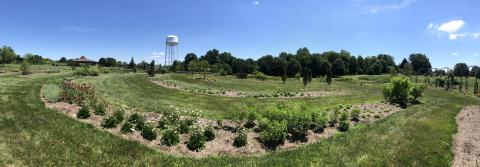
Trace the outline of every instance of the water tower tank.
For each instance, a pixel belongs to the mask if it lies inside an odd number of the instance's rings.
[[[178,43],[178,37],[174,35],[170,35],[168,36],[167,36],[166,40],[166,44],[170,46],[176,46]]]

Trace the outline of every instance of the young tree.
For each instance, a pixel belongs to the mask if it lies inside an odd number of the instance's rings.
[[[282,72],[283,70],[282,76],[281,76],[283,84],[285,84],[287,79],[287,64],[285,59],[283,58],[282,57],[283,61],[283,67]]]
[[[454,68],[454,72],[453,70],[454,75],[461,78],[461,80],[459,86],[459,91],[462,91],[463,79],[463,77],[468,77],[469,73],[469,68],[467,64],[463,63],[457,63]]]
[[[191,73],[192,78],[193,80],[194,73],[199,71],[198,62],[200,61],[196,60],[191,60],[190,62],[189,60],[188,67],[188,68]]]
[[[61,63],[66,63],[67,61],[68,60],[64,57],[61,57],[58,62]]]
[[[193,53],[189,53],[185,56],[184,61],[184,66],[186,67],[184,67],[186,71],[190,71],[190,68],[189,70],[188,66],[191,61],[198,60],[197,55]]]
[[[28,61],[29,60],[23,60],[23,61],[20,67],[20,72],[21,70],[22,75],[26,75],[30,74],[29,68],[30,70],[30,65]]]
[[[340,58],[338,58],[333,62],[331,70],[334,76],[340,76],[346,74],[347,69],[346,68],[344,61]]]
[[[198,68],[202,74],[203,75],[203,79],[206,79],[206,75],[209,69],[209,65],[208,61],[202,60],[203,61],[199,61],[198,64]]]
[[[291,60],[287,62],[287,71],[286,69],[287,76],[292,77],[296,76],[294,75],[301,72],[302,71],[302,67],[301,63],[296,59],[295,58],[291,59]]]
[[[136,65],[132,56],[130,63],[128,65],[128,69],[132,69],[135,74],[136,71]]]
[[[311,79],[311,71],[307,66],[306,68],[304,68],[302,77],[303,79],[303,83],[305,88],[306,86],[311,80],[310,77]]]
[[[155,69],[155,62],[153,59],[150,64],[150,66],[147,71],[147,72],[150,77],[154,77],[156,72]]]
[[[329,84],[327,85],[331,85],[333,75],[330,69],[329,71],[328,69],[326,77],[326,82]]]

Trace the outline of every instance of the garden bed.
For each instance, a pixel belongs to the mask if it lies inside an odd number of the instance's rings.
[[[212,126],[214,130],[215,136],[213,140],[205,142],[205,147],[198,151],[192,151],[187,147],[187,143],[190,137],[189,133],[179,134],[179,143],[173,146],[168,146],[162,143],[161,138],[162,130],[156,127],[154,128],[154,132],[160,135],[155,139],[150,141],[145,139],[142,135],[140,131],[134,129],[132,133],[121,133],[122,122],[112,128],[105,128],[101,125],[105,122],[105,118],[113,113],[114,107],[108,105],[106,116],[102,116],[93,114],[89,117],[85,119],[79,119],[77,114],[81,108],[77,105],[63,102],[49,102],[43,95],[43,88],[41,97],[46,107],[60,112],[74,119],[90,124],[99,129],[105,130],[124,139],[136,141],[152,148],[157,149],[170,154],[177,155],[181,155],[197,157],[202,157],[214,155],[249,155],[260,154],[274,150],[286,150],[295,148],[299,146],[320,141],[329,137],[337,133],[341,133],[338,129],[338,123],[331,126],[325,126],[320,132],[309,129],[306,134],[305,140],[299,140],[290,133],[283,143],[274,148],[268,147],[260,140],[260,133],[256,130],[259,126],[257,121],[255,127],[245,128],[245,132],[247,135],[247,144],[242,147],[237,147],[233,145],[237,134],[238,127],[244,127],[244,124],[239,125],[238,121],[228,120],[213,120],[202,118],[197,118],[195,126],[203,127]],[[351,113],[354,108],[361,110],[359,120],[354,121],[350,119],[347,120],[351,127],[357,126],[359,124],[368,124],[386,117],[391,114],[402,110],[398,107],[385,103],[372,103],[346,107],[341,112]],[[125,119],[135,113],[139,114],[148,124],[155,124],[161,120],[165,115],[149,112],[138,112],[130,108],[124,113]],[[178,120],[183,119],[190,118],[190,116],[180,116]]]
[[[318,97],[335,96],[339,96],[348,95],[348,92],[338,91],[308,91],[304,92],[292,91],[285,91],[277,90],[276,92],[270,93],[246,92],[237,91],[231,90],[219,90],[209,89],[197,87],[185,87],[180,85],[180,84],[162,80],[151,80],[151,82],[162,87],[170,89],[175,89],[175,90],[192,92],[201,94],[217,96],[232,97],[242,97],[265,98],[313,98]]]

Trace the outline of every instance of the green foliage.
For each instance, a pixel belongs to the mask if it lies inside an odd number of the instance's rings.
[[[22,60],[22,63],[20,67],[21,74],[23,75],[27,75],[31,73],[30,70],[30,63],[28,61],[24,60],[23,62]]]
[[[60,87],[56,84],[47,84],[44,86],[43,93],[43,94],[47,101],[51,103],[59,102],[60,100],[60,91],[61,91]]]
[[[315,131],[319,132],[323,131],[324,127],[325,127],[327,122],[327,118],[324,112],[313,112],[311,116],[312,120],[312,124]]]
[[[95,115],[98,115],[102,116],[106,115],[106,108],[104,104],[97,104],[95,107],[95,112],[94,110]]]
[[[190,131],[192,126],[196,121],[195,119],[189,118],[185,118],[178,121],[178,130],[181,134],[185,134],[189,132]],[[173,125],[171,122],[169,125]]]
[[[114,128],[121,122],[114,117],[106,117],[101,125],[102,127],[107,129]]]
[[[155,66],[155,62],[156,61],[152,60],[148,69],[147,68],[147,73],[150,77],[154,77],[156,73]]]
[[[263,81],[267,80],[267,76],[261,72],[256,71],[254,74],[256,79],[259,80]]]
[[[213,126],[207,126],[204,131],[205,140],[207,141],[211,141],[215,139],[215,135],[216,136],[213,128],[211,127]]]
[[[393,77],[390,82],[389,84],[385,84],[384,86],[383,93],[386,100],[390,102],[399,104],[403,107],[406,107],[409,95],[410,87],[411,87],[411,83],[408,77]]]
[[[179,119],[180,121],[180,116],[174,111],[166,111],[160,119],[159,118],[158,124],[158,128],[162,129],[166,129],[168,125],[174,125]]]
[[[264,145],[271,148],[275,148],[279,145],[283,144],[288,135],[287,122],[285,121],[270,121],[264,131],[260,132],[260,139]]]
[[[206,140],[203,132],[200,128],[196,127],[198,128],[193,128],[195,129],[191,131],[189,140],[188,140],[187,144],[187,148],[193,151],[198,151],[202,150],[205,146],[205,144]]]
[[[140,131],[144,129],[143,128],[146,124],[145,119],[144,121],[143,117],[141,117],[136,121],[135,128],[135,129]]]
[[[305,113],[294,113],[296,114],[291,114],[291,115],[287,117],[287,126],[288,132],[296,136],[299,135],[306,135],[307,131],[311,124],[311,117]]]
[[[125,122],[121,128],[121,133],[127,134],[129,133],[133,133],[134,126],[133,124],[129,122]]]
[[[135,113],[131,115],[130,116],[127,121],[133,124],[136,124],[142,119],[144,118],[142,117],[137,113]]]
[[[164,145],[169,146],[173,146],[177,145],[180,141],[179,133],[176,130],[172,129],[166,129],[163,133],[161,140],[161,143]]]
[[[89,66],[83,66],[79,69],[75,70],[74,74],[76,75],[83,76],[99,76],[100,71],[99,71],[98,67],[89,68],[91,67]]]
[[[349,116],[348,117],[348,112],[344,111],[342,113],[341,111],[340,117],[340,121],[347,121]]]
[[[77,113],[77,118],[84,119],[86,119],[90,117],[91,116],[90,113],[90,108],[87,106],[83,106]]]
[[[336,128],[340,131],[347,131],[349,129],[349,125],[350,126],[348,121],[340,121],[339,124],[340,125]]]
[[[145,139],[149,141],[155,140],[157,138],[157,134],[154,130],[153,126],[149,125],[145,125],[145,127],[144,125],[141,132],[141,136]]]
[[[360,111],[361,113],[360,109],[356,108],[354,108],[351,112],[351,119],[354,121],[359,121],[360,119]]]
[[[113,117],[117,118],[115,119],[118,120],[119,122],[123,122],[125,114],[125,113],[124,109],[118,109],[113,113]]]
[[[426,89],[426,85],[424,84],[413,84],[410,89],[409,95],[410,93],[411,97],[411,100],[415,102],[418,98],[422,96],[423,91]]]
[[[248,143],[247,133],[243,130],[238,132],[236,137],[235,137],[233,145],[236,147],[242,147],[247,145]]]

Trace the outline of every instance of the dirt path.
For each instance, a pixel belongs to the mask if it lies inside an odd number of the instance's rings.
[[[458,126],[458,131],[454,139],[454,152],[455,156],[453,161],[452,166],[457,167],[476,166],[480,166],[480,106],[467,106],[462,109],[462,111],[457,115],[456,119]]]

